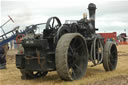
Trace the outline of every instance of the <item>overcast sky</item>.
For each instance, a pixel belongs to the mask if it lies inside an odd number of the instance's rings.
[[[123,33],[125,28],[128,34],[128,0],[1,0],[0,3],[0,12],[1,10],[0,19],[0,25],[1,25],[8,20],[8,15],[10,15],[13,19],[16,22],[14,23],[10,22],[3,28],[7,31],[10,30],[14,27],[18,25],[19,25],[22,30],[25,26],[26,26],[39,23],[46,22],[49,17],[55,16],[59,17],[63,24],[65,20],[78,20],[82,18],[82,15],[85,11],[88,15],[88,9],[87,11],[88,4],[92,2],[96,4],[97,8],[96,13],[96,28],[99,28],[99,32],[118,32],[118,34]]]

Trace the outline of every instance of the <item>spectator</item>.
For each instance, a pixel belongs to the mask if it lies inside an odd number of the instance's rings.
[[[6,56],[8,49],[8,45],[7,44],[3,46],[0,46],[0,69],[6,69]]]

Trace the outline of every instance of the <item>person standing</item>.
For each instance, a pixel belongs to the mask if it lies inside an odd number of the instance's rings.
[[[8,49],[8,44],[5,45],[1,46],[0,47],[0,69],[6,69],[6,56]]]

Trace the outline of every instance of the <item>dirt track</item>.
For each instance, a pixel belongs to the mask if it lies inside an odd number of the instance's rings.
[[[17,51],[12,50],[8,52],[7,65],[7,69],[5,70],[0,70],[0,85],[128,85],[128,65],[127,67],[128,63],[128,45],[120,45],[122,46],[118,46],[118,54],[119,56],[117,68],[115,71],[111,72],[105,72],[102,65],[99,65],[95,67],[89,67],[90,65],[88,67],[87,71],[86,76],[79,80],[74,81],[70,82],[62,81],[59,77],[56,72],[49,72],[49,74],[44,78],[37,79],[33,80],[21,80],[20,75],[21,77],[21,75],[18,69],[16,68],[15,63],[15,59],[14,55],[16,52]]]

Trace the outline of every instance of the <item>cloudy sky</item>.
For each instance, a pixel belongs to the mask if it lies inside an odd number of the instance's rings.
[[[63,24],[65,20],[78,20],[82,18],[82,15],[85,11],[88,15],[88,11],[87,8],[89,3],[94,3],[97,5],[96,18],[96,28],[99,28],[99,32],[116,32],[119,34],[126,31],[123,30],[126,29],[127,34],[128,32],[128,0],[1,0],[0,3],[0,17],[0,25],[1,25],[8,20],[8,15],[10,15],[13,19],[16,22],[14,23],[10,22],[4,27],[3,27],[6,31],[10,30],[14,27],[18,25],[20,26],[20,29],[24,29],[24,27],[29,25],[34,24],[45,22],[46,22],[48,18],[52,16],[56,16],[59,17]]]

